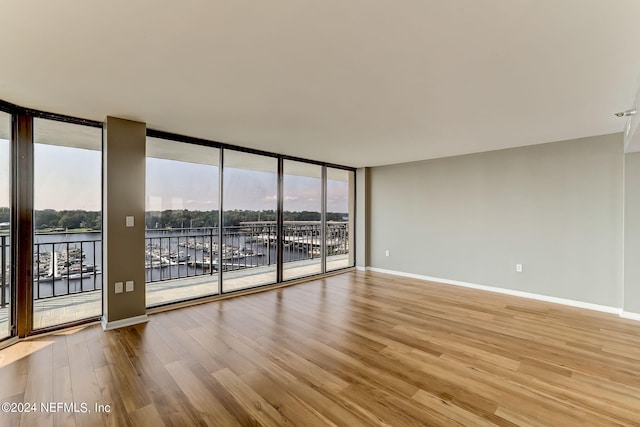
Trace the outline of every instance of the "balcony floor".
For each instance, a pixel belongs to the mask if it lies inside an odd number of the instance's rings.
[[[96,317],[102,315],[102,295],[101,290],[38,300],[34,302],[34,329],[72,322],[92,317]],[[218,274],[208,275],[156,282],[146,284],[146,300],[147,306],[155,306],[178,301],[217,294],[217,286]],[[236,290],[250,288],[275,282],[275,266],[268,266],[224,272],[224,291],[228,292]],[[317,260],[301,260],[284,264],[285,279],[299,278],[319,273],[320,269]],[[349,267],[349,255],[335,255],[327,257],[327,271]],[[0,338],[8,335],[8,321],[9,308],[0,309]]]

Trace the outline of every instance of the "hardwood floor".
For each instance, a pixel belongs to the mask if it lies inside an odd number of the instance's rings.
[[[104,333],[98,325],[25,341],[0,351],[0,402],[36,402],[37,413],[0,413],[0,425],[154,426],[243,425],[356,426],[360,425],[573,426],[640,425],[640,323],[611,315],[508,296],[368,272],[352,272],[285,288],[152,315],[148,324]],[[91,413],[41,412],[40,402],[86,403]],[[110,413],[96,413],[94,404],[110,405]]]

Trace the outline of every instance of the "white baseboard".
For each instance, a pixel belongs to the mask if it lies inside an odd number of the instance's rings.
[[[623,310],[619,308],[573,300],[514,290],[470,283],[409,273],[402,272],[371,267],[367,267],[367,270],[387,274],[446,284],[487,291],[542,301],[591,310],[619,315],[623,318]],[[640,314],[627,313],[638,317],[625,317],[631,319],[640,320]]]
[[[102,327],[104,331],[112,330],[120,328],[148,322],[148,317],[146,314],[138,316],[119,320],[111,322],[107,322],[106,317],[102,317]]]
[[[363,266],[357,266],[355,267],[357,271],[367,271],[368,268]]]
[[[620,314],[620,317],[633,320],[640,321],[640,313],[638,313],[628,312],[623,310]]]

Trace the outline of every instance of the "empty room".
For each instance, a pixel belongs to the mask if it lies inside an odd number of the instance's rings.
[[[640,3],[633,0],[272,1],[260,2],[218,0],[77,2],[3,2],[0,6],[0,367],[0,426],[372,426],[640,426],[640,15]]]

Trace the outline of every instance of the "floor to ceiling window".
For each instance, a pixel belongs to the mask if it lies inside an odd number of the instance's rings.
[[[283,279],[285,280],[322,273],[322,260],[321,256],[322,248],[321,218],[322,204],[322,167],[318,165],[288,160],[284,160],[283,171],[283,263]]]
[[[147,141],[146,182],[146,240],[145,244],[146,296],[147,306],[151,306],[218,293],[218,266],[219,252],[218,248],[219,160],[219,149],[204,146],[148,137]]]
[[[10,145],[11,133],[11,115],[0,111],[0,340],[10,336],[12,332],[13,319],[12,312],[12,306],[11,261],[11,253],[10,249],[11,233],[10,213],[11,199],[11,161],[10,157],[11,149]]]
[[[222,285],[225,292],[273,283],[277,281],[277,239],[276,228],[278,173],[278,158],[225,149],[223,153],[223,234],[217,262],[223,274]]]
[[[102,312],[102,275],[101,271],[102,255],[102,189],[101,181],[102,159],[102,130],[99,128],[37,118],[33,122],[34,158],[34,243],[33,288],[33,330],[101,316]]]
[[[327,167],[326,214],[327,225],[326,232],[326,253],[327,271],[354,266],[353,240],[354,234],[354,203],[355,173],[352,171]]]
[[[326,256],[326,270],[333,270],[353,266],[353,238],[354,172],[296,160],[282,159],[282,235],[278,236],[279,158],[245,151],[175,141],[167,138],[147,137],[146,188],[146,301],[148,307],[275,283],[278,279],[278,256],[282,257],[282,281],[323,273]],[[323,217],[327,226],[323,233]],[[282,241],[281,253],[277,248]]]
[[[147,137],[145,242],[146,300],[148,307],[266,285],[353,266],[354,170],[329,167],[320,163],[252,150],[150,130]],[[102,175],[102,123],[42,112],[24,110],[2,102],[0,114],[0,341],[15,335],[24,336],[101,318],[103,302]]]

